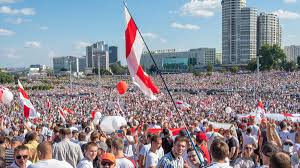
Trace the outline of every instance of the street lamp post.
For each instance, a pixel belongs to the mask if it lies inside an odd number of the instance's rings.
[[[72,70],[71,61],[69,57],[69,61],[70,75],[70,87],[72,91],[72,79],[71,78]]]

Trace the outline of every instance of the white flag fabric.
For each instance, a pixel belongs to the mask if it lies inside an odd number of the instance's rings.
[[[20,98],[22,102],[24,110],[24,114],[25,118],[31,118],[29,119],[40,117],[40,114],[37,112],[36,111],[31,102],[29,97],[25,91],[20,81],[18,80],[19,89],[18,89],[20,93]]]
[[[154,100],[156,99],[156,95],[155,97],[154,94],[159,93],[159,90],[152,81],[148,74],[144,72],[143,68],[141,67],[140,62],[142,51],[143,51],[144,43],[136,25],[134,21],[130,15],[126,7],[125,6],[125,11],[126,29],[125,33],[126,51],[126,59],[129,71],[135,85],[137,85],[144,94],[148,97]]]

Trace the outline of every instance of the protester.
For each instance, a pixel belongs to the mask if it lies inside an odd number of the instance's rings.
[[[32,164],[27,168],[51,168],[49,167],[58,168],[72,168],[72,166],[68,163],[64,161],[60,161],[52,158],[52,147],[50,143],[46,141],[40,143],[37,148],[38,155],[39,161],[36,163]]]
[[[115,168],[116,166],[116,160],[114,155],[110,153],[106,153],[102,155],[100,162],[101,162],[101,166],[104,168]]]
[[[7,167],[12,168],[26,168],[33,163],[29,160],[29,149],[28,147],[24,145],[21,145],[17,147],[14,150],[14,162],[9,166]]]
[[[161,147],[162,143],[162,139],[157,135],[153,135],[151,138],[151,147],[149,151],[146,156],[145,161],[145,168],[156,168],[157,165],[159,160],[161,159],[157,152],[158,152],[158,151]]]
[[[246,144],[244,148],[242,153],[242,157],[236,159],[235,163],[234,164],[233,168],[255,168],[257,167],[257,163],[254,157],[253,158],[254,149],[252,145],[250,144]]]
[[[220,140],[217,139],[216,141],[215,139],[211,145],[210,149],[212,157],[212,163],[207,167],[210,168],[231,168],[231,166],[229,164],[229,158],[228,160],[229,154],[229,148],[227,144],[224,141]]]
[[[93,168],[93,161],[97,156],[98,147],[96,143],[94,142],[90,142],[86,144],[85,143],[84,150],[84,158],[78,163],[77,168]]]
[[[119,168],[133,168],[135,167],[132,161],[133,160],[130,160],[124,156],[123,149],[124,151],[124,145],[122,139],[118,138],[115,138],[112,143],[112,151],[116,158],[116,167]]]
[[[73,167],[77,167],[76,166],[81,159],[83,159],[83,155],[81,149],[79,145],[74,143],[70,141],[71,136],[71,132],[70,129],[64,128],[60,130],[60,134],[62,141],[57,143],[54,143],[53,148],[53,158],[54,158],[61,161],[65,161],[72,165]]]

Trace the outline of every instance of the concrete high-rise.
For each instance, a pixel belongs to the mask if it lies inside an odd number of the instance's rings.
[[[240,31],[239,33],[240,27],[240,19],[241,9],[245,7],[247,1],[243,0],[222,0],[221,5],[222,3],[222,57],[223,55],[222,62],[224,64],[237,64],[239,63],[238,59],[239,55],[239,39]]]
[[[297,45],[293,45],[289,46],[285,46],[284,48],[284,51],[287,57],[288,62],[289,61],[292,61],[297,62],[298,57],[300,57],[300,45],[296,46]]]
[[[240,18],[239,37],[239,42],[238,47],[239,45],[238,52],[238,56],[237,63],[240,64],[246,64],[252,59],[256,57],[257,51],[257,10],[253,8],[248,8],[246,7],[241,9]]]
[[[109,49],[109,64],[110,64],[114,63],[118,61],[118,47],[116,46],[110,46]]]
[[[97,68],[100,66],[101,69],[105,69],[108,70],[109,68],[109,58],[108,45],[103,42],[105,41],[101,41],[95,43],[90,46],[87,46],[86,49],[86,68],[89,69]]]
[[[260,49],[262,45],[266,44],[270,45],[274,45],[276,44],[280,46],[281,47],[282,32],[282,28],[280,24],[278,16],[274,14],[264,13],[264,12],[259,14],[257,21],[257,50],[259,50]]]

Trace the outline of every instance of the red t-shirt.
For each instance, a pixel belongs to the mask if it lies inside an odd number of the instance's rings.
[[[202,145],[201,144],[200,148],[204,155],[204,156],[208,163],[209,165],[211,162],[211,160],[209,152],[206,146]]]

